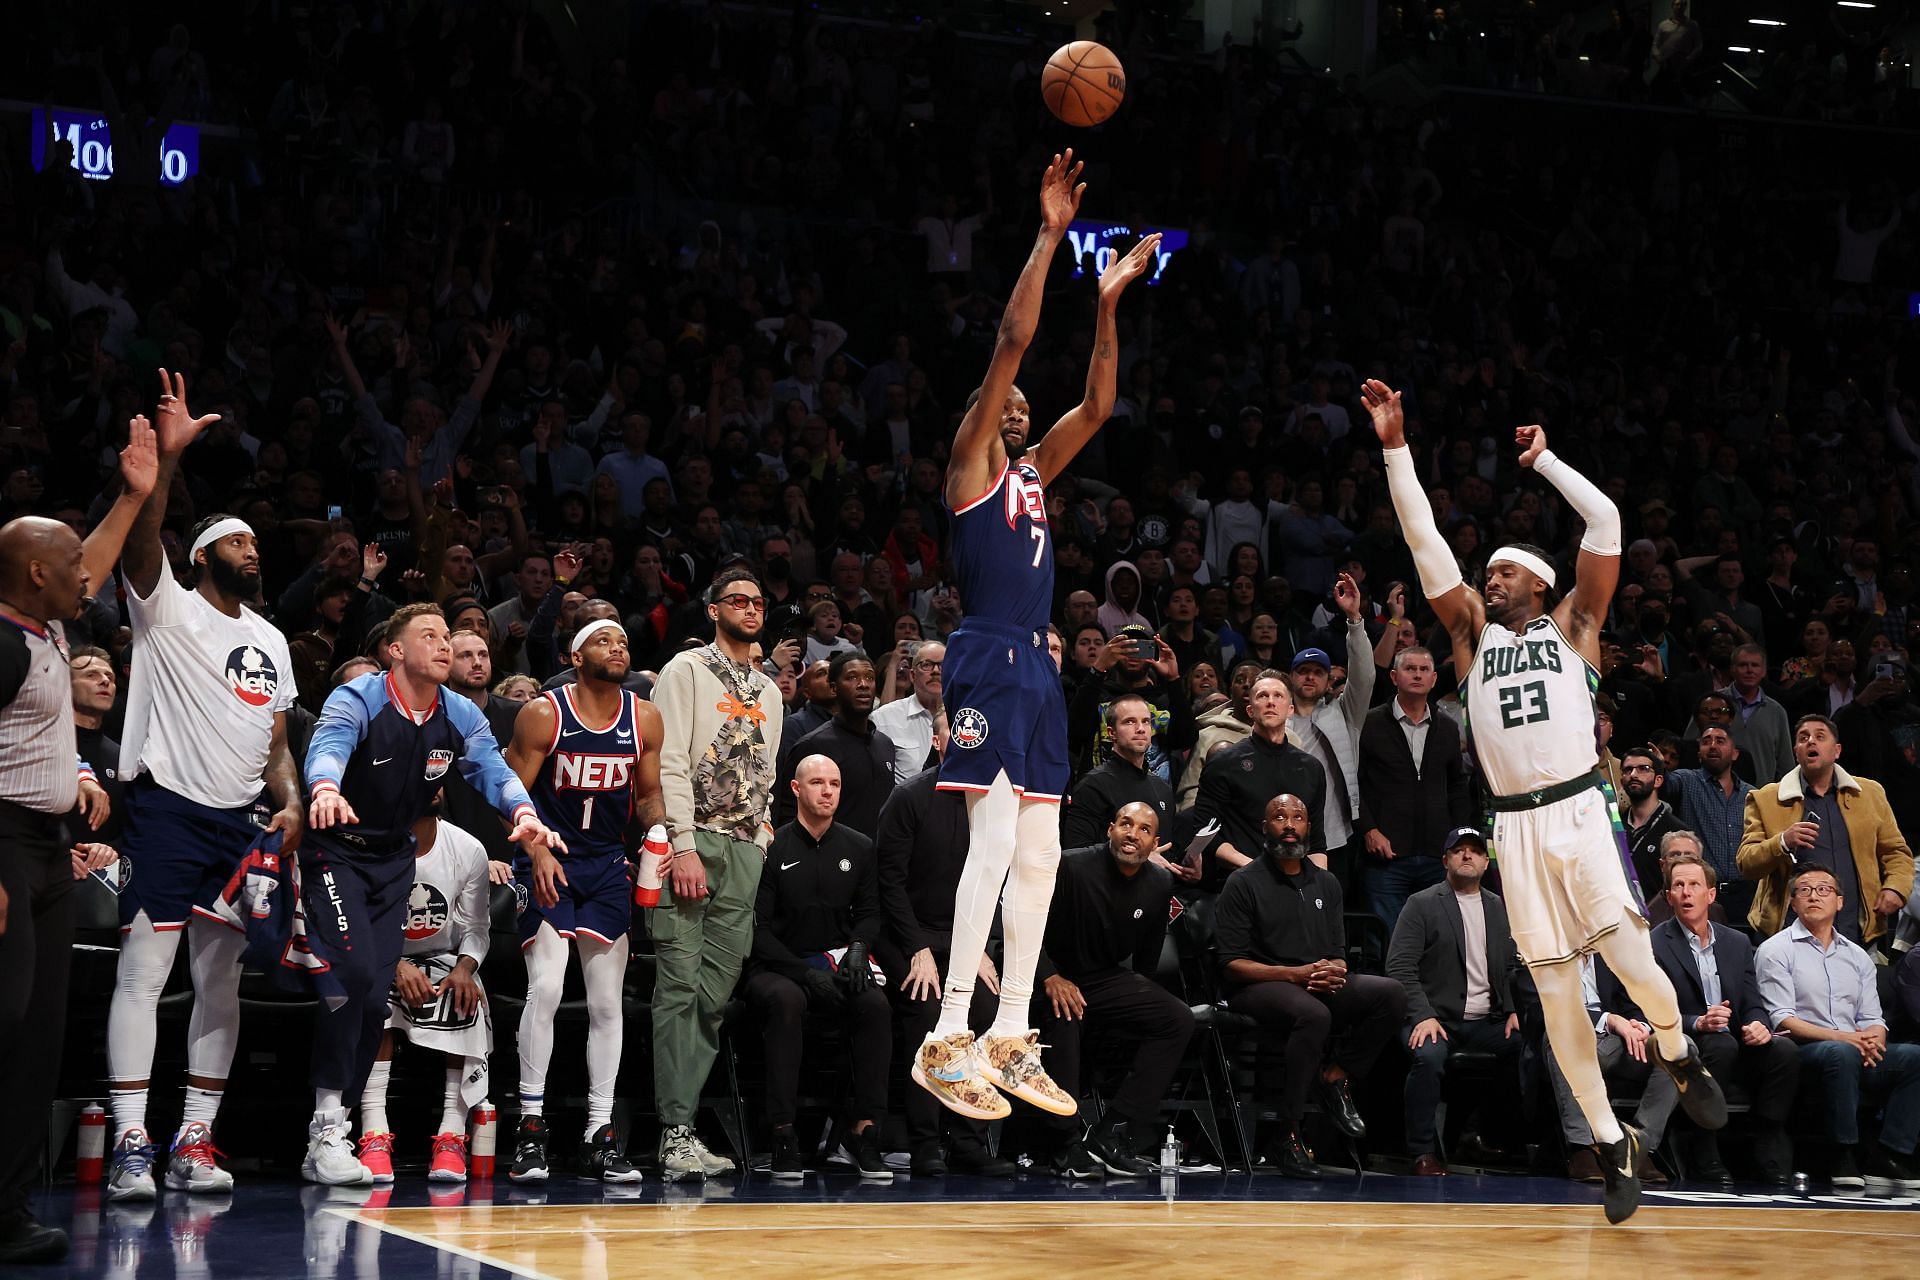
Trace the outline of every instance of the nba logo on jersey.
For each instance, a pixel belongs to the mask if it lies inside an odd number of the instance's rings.
[[[975,708],[967,707],[960,710],[953,718],[951,730],[951,742],[957,747],[964,749],[978,748],[987,740],[989,729],[987,718]]]
[[[1030,466],[1022,464],[1012,470],[1005,485],[1005,518],[1009,528],[1014,528],[1019,517],[1024,514],[1036,524],[1045,525],[1047,520],[1044,490],[1039,481],[1038,473]]]
[[[435,749],[428,753],[424,778],[430,781],[439,778],[446,774],[453,760],[453,752],[445,749]]]
[[[239,699],[251,707],[264,707],[272,701],[277,690],[279,675],[269,656],[257,647],[246,645],[232,650],[226,659],[225,672],[230,687]]]

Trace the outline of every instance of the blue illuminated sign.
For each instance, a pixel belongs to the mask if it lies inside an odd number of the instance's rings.
[[[45,169],[50,141],[55,133],[72,148],[71,165],[86,179],[101,181],[109,180],[114,174],[114,150],[108,121],[91,113],[54,108],[50,130],[46,110],[33,109],[31,161],[35,172]],[[160,180],[164,185],[178,186],[200,171],[200,131],[196,125],[177,123],[169,127],[160,145]]]
[[[1157,230],[1162,234],[1162,240],[1157,253],[1158,263],[1146,283],[1157,286],[1171,255],[1188,246],[1188,233],[1185,229],[1145,227],[1136,232],[1130,225],[1085,219],[1072,222],[1067,232],[1069,245],[1075,261],[1074,278],[1081,278],[1085,275],[1084,262],[1087,255],[1094,254],[1096,274],[1103,274],[1110,264],[1141,238]]]

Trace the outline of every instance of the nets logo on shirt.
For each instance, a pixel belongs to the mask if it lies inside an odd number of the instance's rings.
[[[409,941],[420,941],[434,936],[446,926],[450,914],[448,900],[436,886],[426,883],[416,883],[413,887],[408,902],[403,936]]]
[[[979,747],[987,740],[989,729],[987,717],[976,708],[966,707],[954,714],[951,726],[951,741],[957,748],[970,749]]]
[[[278,688],[280,676],[271,658],[260,648],[250,645],[234,648],[226,658],[225,675],[230,687],[236,696],[248,706],[258,708],[268,706],[273,700]]]

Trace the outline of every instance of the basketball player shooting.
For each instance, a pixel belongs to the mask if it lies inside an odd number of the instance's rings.
[[[1616,507],[1596,486],[1553,455],[1539,426],[1517,428],[1518,461],[1554,486],[1584,523],[1574,585],[1555,603],[1557,574],[1546,551],[1520,543],[1495,550],[1487,565],[1484,596],[1467,585],[1435,522],[1405,438],[1400,393],[1370,379],[1361,393],[1383,447],[1390,493],[1428,599],[1451,638],[1474,752],[1493,792],[1494,838],[1515,941],[1539,989],[1551,1048],[1593,1133],[1605,1178],[1604,1208],[1609,1222],[1622,1222],[1638,1207],[1640,1134],[1614,1117],[1596,1054],[1596,1038],[1582,991],[1580,956],[1597,951],[1654,1028],[1646,1052],[1671,1078],[1685,1112],[1702,1128],[1719,1129],[1727,1120],[1724,1095],[1681,1026],[1674,990],[1653,957],[1641,901],[1631,882],[1613,801],[1596,767],[1594,744],[1599,632],[1619,576],[1621,521]]]
[[[1078,1104],[1043,1071],[1037,1034],[1026,1023],[1060,852],[1058,805],[1069,779],[1064,702],[1045,634],[1053,597],[1053,558],[1044,491],[1106,420],[1116,395],[1116,304],[1126,287],[1156,264],[1160,236],[1151,234],[1109,266],[1099,281],[1095,340],[1082,402],[1059,420],[1040,442],[1028,448],[1029,403],[1013,380],[1036,330],[1048,268],[1078,209],[1086,186],[1077,182],[1081,169],[1070,149],[1052,159],[1040,186],[1041,230],[1005,308],[991,362],[957,432],[945,483],[945,500],[953,514],[953,563],[966,619],[949,641],[943,674],[951,737],[937,786],[965,793],[971,846],[956,894],[953,937],[940,1021],[916,1054],[910,1075],[952,1111],[989,1121],[1011,1113],[1002,1091],[1055,1114],[1075,1115]],[[966,1022],[972,992],[1003,885],[1005,953],[996,1021],[978,1046]]]

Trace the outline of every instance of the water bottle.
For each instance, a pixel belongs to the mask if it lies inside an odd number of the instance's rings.
[[[633,899],[636,906],[652,908],[660,901],[662,885],[659,868],[661,859],[671,851],[666,827],[655,823],[647,833],[641,848],[640,863],[634,889]]]
[[[1160,1154],[1159,1170],[1162,1175],[1170,1175],[1177,1174],[1179,1169],[1179,1152],[1173,1126],[1169,1125]]]

